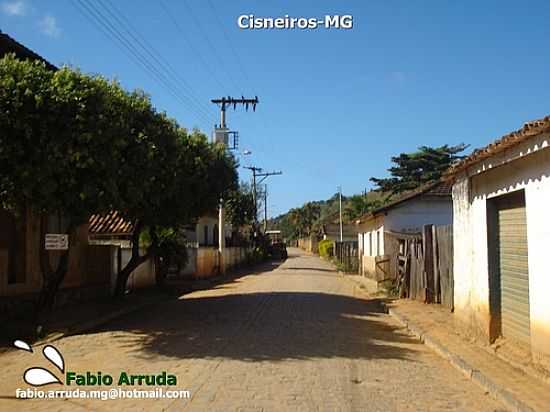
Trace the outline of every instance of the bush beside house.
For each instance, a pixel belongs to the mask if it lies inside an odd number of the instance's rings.
[[[331,240],[326,239],[319,242],[318,247],[319,255],[324,258],[331,259],[334,255],[334,242]]]

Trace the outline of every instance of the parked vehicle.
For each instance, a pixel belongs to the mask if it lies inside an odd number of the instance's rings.
[[[268,250],[269,254],[272,258],[278,259],[285,260],[289,257],[287,252],[286,245],[284,242],[275,242],[270,245]]]

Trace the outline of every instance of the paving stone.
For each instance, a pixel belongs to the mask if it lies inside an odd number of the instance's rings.
[[[503,408],[447,362],[410,336],[396,320],[382,312],[377,302],[367,299],[357,286],[338,275],[329,264],[316,257],[291,250],[290,257],[284,264],[219,285],[213,289],[193,292],[182,297],[115,320],[93,333],[65,338],[54,344],[64,355],[68,371],[99,371],[117,376],[122,370],[131,373],[158,373],[165,371],[178,377],[177,389],[192,391],[190,400],[155,400],[133,399],[103,401],[93,400],[14,400],[15,387],[27,387],[22,380],[22,372],[30,366],[52,367],[37,350],[34,354],[6,353],[0,359],[5,368],[0,390],[0,410],[121,411],[125,410],[216,411],[493,411]]]

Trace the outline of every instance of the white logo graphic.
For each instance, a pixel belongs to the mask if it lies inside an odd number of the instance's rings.
[[[41,367],[31,367],[24,372],[23,378],[26,383],[33,386],[42,386],[55,383],[63,383],[53,373],[46,369]],[[43,355],[59,369],[63,374],[65,369],[65,363],[62,355],[53,345],[46,345],[42,351]],[[33,353],[32,347],[27,343],[20,340],[16,340],[13,345],[19,349]]]

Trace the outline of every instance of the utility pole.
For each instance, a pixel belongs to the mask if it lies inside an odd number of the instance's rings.
[[[246,99],[243,97],[240,99],[235,99],[229,96],[218,99],[212,99],[211,102],[215,104],[220,104],[220,127],[215,127],[213,137],[214,142],[219,142],[227,146],[228,142],[228,136],[233,133],[234,138],[233,149],[236,149],[238,145],[238,135],[236,132],[230,132],[227,127],[226,122],[226,107],[230,105],[235,109],[238,104],[244,105],[247,111],[251,104],[254,112],[259,101],[257,96],[253,99]],[[218,242],[219,262],[220,272],[225,274],[225,265],[223,261],[223,254],[225,247],[225,219],[224,200],[220,198],[218,220]]]
[[[257,216],[257,178],[258,174],[262,172],[263,169],[258,167],[250,166],[251,167],[246,167],[244,168],[252,171],[252,191],[254,207],[254,222],[256,222]]]
[[[341,186],[338,186],[339,198],[339,211],[340,231],[340,242],[343,242],[343,231],[342,212],[342,193]]]
[[[258,167],[250,166],[245,168],[252,171],[253,182],[253,186],[252,188],[253,192],[254,212],[254,233],[256,236],[257,225],[258,227],[257,210],[257,185],[262,183],[264,181],[270,176],[278,175],[282,175],[282,171],[267,172],[263,172],[263,169]],[[258,182],[258,177],[262,178]]]
[[[267,221],[268,217],[267,208],[267,197],[268,199],[267,190],[267,184],[265,184],[264,187],[264,234],[267,230]]]

